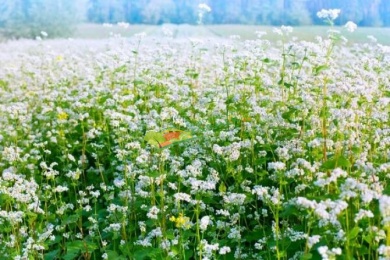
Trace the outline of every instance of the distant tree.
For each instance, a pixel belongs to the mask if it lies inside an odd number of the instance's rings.
[[[78,12],[77,7],[74,1],[62,0],[53,1],[51,0],[0,0],[0,17],[2,17],[0,20],[1,33],[8,38],[34,38],[41,35],[42,30],[47,33],[49,37],[65,37],[71,35],[80,16]]]
[[[283,0],[283,6],[282,10],[281,24],[288,25],[309,25],[312,23],[309,11],[307,10],[305,5],[306,5],[307,0]]]
[[[335,22],[336,25],[343,25],[348,21],[353,21],[361,26],[375,26],[383,24],[390,25],[390,0],[271,0],[160,0],[87,0],[91,4],[88,13],[88,21],[102,23],[106,22],[115,23],[121,21],[126,21],[130,23],[147,23],[151,24],[172,23],[189,23],[194,24],[197,20],[197,7],[199,3],[206,3],[211,7],[212,12],[208,14],[204,22],[217,24],[236,23],[271,25],[295,25],[324,24],[322,20],[315,15],[322,9],[341,9],[340,17]],[[12,2],[19,2],[24,0],[16,0]],[[0,26],[3,23],[0,17]],[[0,6],[0,11],[5,8]],[[72,2],[79,0],[68,0]]]
[[[380,16],[384,26],[390,26],[390,1],[386,0],[382,0],[378,7],[379,13]]]
[[[175,5],[176,5],[175,9],[175,13],[173,17],[172,18],[171,22],[176,24],[180,23],[184,23],[191,24],[196,23],[197,19],[197,8],[198,6],[196,1],[190,0],[182,0],[180,1],[175,1]]]
[[[126,14],[127,10],[126,5],[127,1],[119,0],[90,0],[90,5],[88,11],[88,17],[89,21],[100,23],[112,23],[125,22],[127,17]]]
[[[145,23],[153,24],[157,24],[170,23],[175,15],[176,13],[176,9],[175,11],[176,6],[173,0],[150,0],[143,10],[142,13],[144,20]]]

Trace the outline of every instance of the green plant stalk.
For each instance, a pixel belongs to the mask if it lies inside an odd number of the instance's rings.
[[[199,218],[200,212],[199,201],[197,201],[196,206],[195,212],[196,220],[196,234],[197,242],[199,249],[199,253],[198,251],[199,256],[199,260],[202,260],[202,251],[203,249],[201,244],[200,227]]]

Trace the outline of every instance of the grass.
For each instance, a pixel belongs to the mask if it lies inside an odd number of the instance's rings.
[[[262,31],[267,32],[267,35],[263,38],[273,41],[279,38],[271,31],[276,27],[264,26],[255,26],[247,25],[249,26],[237,25],[212,25],[206,27],[217,35],[223,37],[228,37],[231,35],[239,35],[243,40],[250,39],[255,39],[256,37],[255,31]],[[390,45],[390,28],[368,27],[359,27],[355,32],[351,33],[347,32],[345,28],[341,27],[337,28],[333,28],[341,31],[345,37],[347,37],[351,42],[358,43],[368,42],[367,36],[371,35],[378,39],[378,43],[379,42],[383,44]],[[294,27],[294,32],[289,36],[296,37],[301,40],[314,41],[316,36],[326,37],[329,27],[325,26],[302,26],[298,27]]]
[[[260,39],[248,41],[220,37],[195,39],[200,29],[204,35],[209,35],[210,28],[180,27],[171,26],[172,36],[147,37],[137,33],[146,28],[152,36],[162,33],[158,27],[132,27],[127,30],[136,37],[127,38],[23,41],[0,44],[0,256],[0,260],[19,259],[147,260],[260,259],[274,260],[303,259],[388,259],[390,255],[390,116],[390,62],[388,49],[376,43],[347,45],[332,33],[322,42],[291,41],[289,29],[283,28],[277,42]],[[92,36],[102,38],[108,31]]]
[[[102,39],[111,37],[119,34],[124,37],[129,37],[133,36],[138,33],[145,32],[149,34],[153,34],[158,28],[157,26],[141,25],[132,25],[127,28],[121,27],[117,25],[113,25],[110,27],[103,26],[102,24],[80,24],[77,28],[72,38],[81,39]]]
[[[274,41],[280,39],[272,32],[275,27],[267,26],[241,25],[210,25],[204,26],[182,25],[177,25],[167,24],[166,27],[170,28],[173,32],[174,37],[217,37],[228,38],[232,35],[239,35],[244,40],[256,39],[256,31],[263,31],[268,33],[263,39]],[[149,35],[158,37],[163,36],[162,26],[144,25],[132,25],[125,29],[115,25],[109,28],[96,24],[81,24],[78,28],[73,38],[88,39],[100,39],[110,37],[110,33],[119,34],[125,37],[130,37],[137,33],[145,32]],[[351,33],[347,32],[345,28],[342,27],[334,29],[340,30],[351,43],[362,43],[369,42],[366,36],[371,35],[377,38],[378,42],[382,44],[390,45],[390,28],[368,27],[359,27],[355,32]],[[289,37],[296,37],[301,40],[314,41],[316,36],[326,37],[329,27],[323,26],[302,26],[300,27],[294,27],[294,31]]]

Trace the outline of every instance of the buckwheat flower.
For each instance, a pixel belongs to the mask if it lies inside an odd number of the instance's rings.
[[[246,198],[246,196],[245,194],[231,193],[230,194],[223,196],[223,198],[224,202],[228,204],[239,205],[243,205]]]
[[[286,26],[282,25],[281,28],[282,32],[286,35],[287,35],[293,32],[293,28],[290,26]]]
[[[323,260],[336,260],[336,255],[341,255],[342,252],[340,248],[334,248],[330,250],[329,249],[327,246],[322,246],[317,249]]]
[[[67,157],[70,161],[75,162],[76,161],[73,155],[71,154],[67,154]]]
[[[357,25],[353,22],[352,21],[348,21],[345,25],[345,27],[349,32],[353,32],[357,29]]]
[[[268,163],[268,170],[282,171],[286,169],[286,167],[285,163],[281,162],[272,162]]]
[[[223,148],[217,144],[214,144],[213,147],[213,152],[219,155],[222,155],[223,153]]]
[[[256,187],[255,185],[252,191],[252,194],[256,194],[257,195],[259,200],[266,200],[270,198],[269,191],[269,187],[265,187],[256,185]]]
[[[114,223],[109,225],[109,229],[107,230],[111,230],[115,232],[116,232],[120,231],[121,227],[121,224],[119,223]]]
[[[356,223],[362,219],[365,218],[373,218],[374,216],[374,215],[370,210],[366,210],[360,209],[358,213],[356,214],[354,219],[355,223]]]
[[[162,29],[164,36],[169,37],[173,37],[173,31],[167,27],[165,25]]]
[[[135,242],[134,243],[135,245],[139,245],[145,247],[150,247],[152,246],[151,239],[148,237],[146,237],[146,238],[138,240]]]
[[[126,22],[118,22],[117,25],[122,28],[126,29],[129,28],[130,24]]]
[[[183,193],[176,193],[175,195],[174,193],[175,202],[178,203],[181,201],[191,202],[192,200],[191,201],[191,196],[189,194]]]
[[[152,206],[147,214],[147,217],[151,219],[158,219],[158,214],[160,211],[160,209],[155,206]]]
[[[90,191],[91,196],[95,198],[98,198],[100,195],[100,191],[98,190],[94,191]]]
[[[320,241],[321,236],[317,235],[313,235],[315,236],[311,236],[307,238],[307,244],[309,249],[311,249],[313,246],[314,245]]]
[[[103,259],[108,259],[108,255],[109,254],[105,253],[101,256],[102,258]]]
[[[278,147],[275,151],[278,156],[281,160],[286,161],[290,159],[291,157],[291,156],[288,149],[284,147]]]
[[[230,161],[234,161],[238,160],[238,159],[240,156],[240,151],[238,150],[232,150],[229,156],[228,160]]]
[[[284,198],[284,195],[282,194],[280,194],[279,189],[274,189],[271,197],[270,198],[271,203],[275,206],[278,205],[280,205]]]
[[[59,185],[54,189],[54,193],[55,192],[61,193],[69,190],[68,187]]]
[[[299,197],[295,200],[295,204],[298,206],[308,209],[315,209],[317,207],[317,203],[314,201],[312,201],[304,197]]]
[[[258,240],[254,245],[255,249],[260,250],[262,250],[265,244],[266,246],[267,242],[267,238],[265,237],[263,238]]]
[[[200,225],[199,226],[201,231],[205,231],[206,230],[208,225],[209,225],[211,221],[209,216],[206,216],[202,217],[200,221]]]
[[[321,11],[317,12],[317,17],[326,19],[335,20],[338,16],[341,10],[339,9],[331,9],[325,10],[327,9],[322,9]]]
[[[202,3],[198,5],[198,8],[202,11],[207,12],[211,12],[211,8],[206,4],[204,3]]]
[[[119,188],[120,188],[126,184],[124,179],[120,178],[115,178],[114,181],[114,185]]]
[[[230,231],[228,235],[228,238],[233,239],[241,239],[241,236],[239,228],[237,228],[233,227]]]
[[[154,229],[149,232],[148,237],[151,238],[157,238],[162,237],[162,232],[160,227],[158,227]]]
[[[222,209],[218,210],[216,210],[216,215],[221,215],[226,217],[230,216],[230,215],[229,211]]]
[[[265,35],[267,35],[267,32],[263,31],[255,31],[255,33],[258,39],[259,38],[260,39],[261,38]]]
[[[380,213],[383,219],[382,221],[383,225],[388,226],[390,225],[390,197],[386,195],[382,195],[379,199],[379,205]]]
[[[169,240],[165,239],[166,240],[161,241],[160,247],[164,250],[168,250],[170,248],[171,244]]]
[[[22,150],[18,147],[14,147],[10,146],[12,147],[4,147],[4,149],[2,153],[3,158],[7,161],[11,162],[15,162],[21,159],[20,156]]]
[[[382,245],[380,245],[378,249],[378,252],[380,256],[385,257],[381,259],[384,259],[382,260],[389,259],[390,257],[390,246]]]
[[[143,221],[138,221],[138,223],[141,233],[145,233],[146,231],[146,223]]]
[[[231,248],[227,246],[224,246],[219,249],[219,253],[220,255],[224,255],[231,252]]]

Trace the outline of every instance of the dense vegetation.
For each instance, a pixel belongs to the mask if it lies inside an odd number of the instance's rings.
[[[390,259],[390,49],[372,40],[366,44],[347,46],[340,32],[331,30],[326,38],[318,37],[315,42],[286,40],[293,28],[281,27],[273,31],[280,39],[272,43],[262,38],[263,33],[259,31],[257,40],[242,41],[237,38],[200,40],[184,38],[173,39],[169,29],[165,30],[166,37],[148,38],[142,34],[130,39],[115,38],[105,41],[21,41],[0,45],[0,224],[0,260],[41,259],[107,259],[111,260],[210,259]],[[322,12],[322,17],[336,16],[334,12]],[[353,23],[347,29],[354,31]]]

